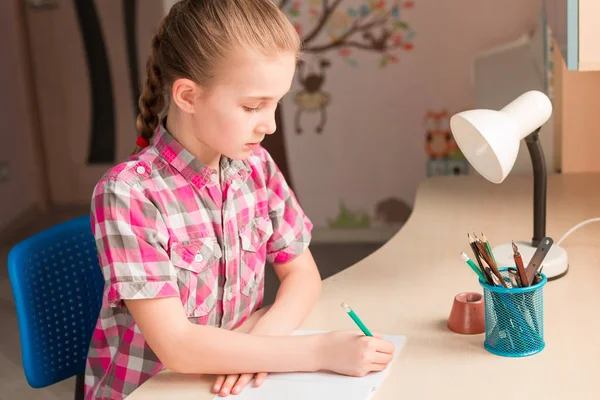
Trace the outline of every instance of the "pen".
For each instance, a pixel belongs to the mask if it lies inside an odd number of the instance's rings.
[[[466,253],[462,252],[461,251],[461,256],[462,258],[481,279],[485,282],[486,282],[486,280],[482,272],[481,271],[473,261],[468,257]]]
[[[346,302],[342,302],[342,307],[348,314],[358,326],[366,336],[373,336],[366,326],[363,323]]]

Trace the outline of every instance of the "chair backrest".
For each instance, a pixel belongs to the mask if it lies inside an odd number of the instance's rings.
[[[9,254],[9,276],[15,301],[18,319],[24,372],[29,385],[35,388],[44,387],[84,372],[89,343],[97,320],[102,299],[104,281],[98,261],[97,253],[88,215],[76,218],[43,231],[23,241],[12,248]]]

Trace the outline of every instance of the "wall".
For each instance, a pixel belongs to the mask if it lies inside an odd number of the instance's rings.
[[[9,164],[9,180],[0,182],[0,231],[8,223],[36,204],[42,201],[41,185],[39,179],[39,172],[34,155],[32,138],[35,127],[35,116],[32,111],[31,86],[28,75],[27,53],[24,51],[25,47],[24,27],[19,10],[23,3],[19,0],[5,0],[0,3],[0,37],[4,39],[0,41],[0,90],[4,95],[0,97],[0,119],[3,125],[0,131],[0,162]]]
[[[292,178],[303,205],[319,231],[338,228],[363,227],[367,229],[351,229],[339,234],[350,240],[353,232],[357,241],[389,234],[385,229],[399,224],[386,224],[390,219],[385,214],[406,214],[406,208],[411,208],[418,183],[430,174],[432,151],[426,147],[426,134],[447,133],[447,120],[453,113],[476,106],[473,59],[480,52],[512,41],[534,28],[541,4],[538,0],[462,0],[458,1],[414,1],[411,7],[401,9],[400,22],[410,27],[401,33],[414,32],[411,48],[393,52],[398,62],[383,65],[381,52],[364,50],[365,39],[359,35],[354,36],[355,44],[347,47],[348,55],[343,54],[337,49],[316,54],[309,51],[306,58],[315,75],[319,70],[319,58],[325,58],[332,65],[324,71],[325,80],[320,91],[331,97],[324,110],[327,118],[323,132],[315,131],[320,121],[320,113],[301,112],[302,134],[296,134],[297,95],[306,90],[296,78],[290,95],[283,100],[285,132]],[[389,7],[390,2],[362,2],[342,1],[330,26],[323,29],[312,46],[325,45],[351,25],[360,7]],[[307,1],[295,11],[292,4],[287,10],[291,20],[307,33],[319,17],[321,1]],[[379,212],[386,199],[396,200],[392,211]],[[466,167],[457,159],[447,158],[458,172]],[[383,221],[374,221],[379,214],[383,214]],[[374,30],[373,36],[380,36],[380,30]]]
[[[526,91],[537,90],[546,93],[553,102],[552,86],[548,84],[552,64],[548,62],[549,43],[548,30],[543,17],[540,11],[538,21],[534,30],[526,33],[514,41],[489,50],[477,55],[474,62],[475,85],[476,91],[476,107],[499,110]],[[543,126],[540,133],[540,139],[544,153],[549,174],[557,171],[554,144],[553,115]],[[517,158],[510,174],[532,174],[532,169],[531,159],[525,142],[521,141]]]
[[[317,92],[330,100],[321,110],[327,119],[321,133],[315,132],[322,112],[307,112],[311,104],[299,102],[299,93],[307,92],[296,76],[291,94],[283,100],[283,131],[294,186],[306,210],[319,229],[361,227],[366,229],[344,229],[343,235],[359,233],[363,238],[376,237],[379,228],[387,235],[401,224],[409,215],[417,186],[422,179],[447,167],[460,172],[466,169],[463,161],[449,142],[441,159],[435,159],[439,140],[444,145],[448,133],[447,119],[455,112],[475,106],[473,60],[476,53],[513,40],[533,27],[541,3],[537,0],[459,0],[451,2],[397,0],[402,6],[392,20],[402,37],[391,35],[392,42],[398,37],[398,51],[382,52],[375,41],[383,32],[381,28],[366,30],[355,36],[351,46],[306,54],[306,73],[318,73],[322,58],[331,64],[324,71],[324,81]],[[392,8],[393,2],[347,0],[342,2],[312,43],[314,48],[328,44],[350,27],[348,21],[359,19],[367,6],[369,18]],[[125,110],[131,93],[122,90],[126,85],[122,36],[110,28],[106,37],[114,84],[122,92],[115,101],[119,110]],[[316,22],[323,2],[316,0],[288,2],[285,11],[305,36]],[[1,108],[7,116],[14,115],[12,130],[27,133],[26,90],[18,86],[19,96]],[[10,154],[30,154],[14,161],[14,180],[30,182],[36,171],[32,168],[30,143],[20,142],[12,145],[25,150]],[[116,116],[118,124],[117,151],[119,160],[133,141],[131,112],[119,111]],[[84,155],[87,142],[81,132],[74,119],[67,121],[70,157]],[[35,186],[9,187],[2,183],[9,193],[19,193],[19,202],[7,207],[12,215],[35,200]],[[26,69],[18,57],[3,57],[11,71],[2,75],[17,78],[3,81],[3,85],[11,84],[25,85],[24,77],[17,75]],[[144,62],[153,29],[140,23],[140,65]],[[109,10],[104,2],[96,2],[105,30],[109,21],[120,21],[118,12]],[[78,179],[87,184],[85,161],[76,159]],[[7,10],[2,16],[16,17],[17,0],[2,4]],[[15,29],[15,18],[9,18],[1,29]],[[18,44],[3,44],[13,54],[18,53]],[[163,10],[167,10],[173,0],[160,0]],[[79,79],[86,74],[72,70],[73,76]],[[69,108],[74,116],[76,104],[71,100]],[[10,31],[1,37],[11,37],[15,31]],[[90,173],[97,174],[96,168],[89,167]],[[298,114],[300,103],[305,111]],[[303,134],[295,133],[299,125]]]

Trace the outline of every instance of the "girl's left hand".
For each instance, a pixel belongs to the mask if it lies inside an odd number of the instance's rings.
[[[247,385],[252,379],[254,374],[242,374],[240,375],[237,374],[233,375],[218,375],[213,388],[213,392],[222,396],[226,396],[230,394],[239,394]],[[254,382],[254,387],[259,387],[263,383],[267,376],[267,373],[257,373]]]

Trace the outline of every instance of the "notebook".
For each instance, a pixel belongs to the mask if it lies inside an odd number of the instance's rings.
[[[235,396],[235,400],[278,400],[282,399],[291,400],[325,400],[334,399],[357,400],[369,400],[386,377],[392,360],[384,371],[373,372],[363,377],[353,377],[326,372],[306,373],[302,372],[288,373],[270,373],[260,387],[254,388],[250,382],[240,394]],[[385,339],[395,344],[394,360],[396,359],[406,340],[406,336],[396,335],[382,335]],[[321,331],[294,331],[294,335],[323,333]],[[218,394],[214,399],[223,399]]]

